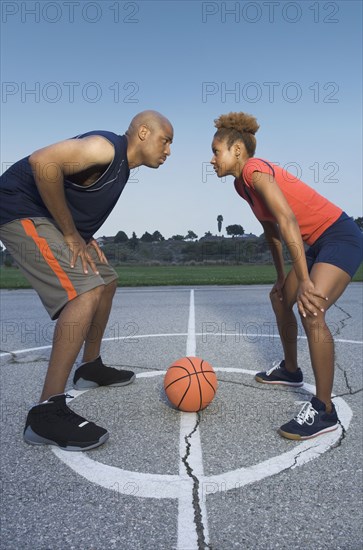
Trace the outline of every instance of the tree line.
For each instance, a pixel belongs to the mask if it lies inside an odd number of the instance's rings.
[[[113,243],[130,243],[131,247],[135,246],[138,241],[146,242],[161,242],[166,240],[164,236],[157,230],[152,233],[145,231],[139,240],[134,231],[130,240],[125,232],[120,230],[114,238]],[[232,224],[225,227],[227,235],[233,237],[243,236],[245,232],[244,228],[238,224]],[[170,240],[177,241],[194,241],[198,239],[198,235],[192,230],[188,230],[187,235],[176,234],[170,237]],[[223,221],[223,217],[220,213],[217,217],[217,227],[219,235],[221,235]],[[354,220],[357,224],[359,228],[363,231],[363,217],[359,217]],[[207,239],[213,237],[212,233],[208,230],[201,239]]]
[[[161,242],[166,240],[164,236],[157,230],[152,233],[145,231],[139,239],[134,231],[132,235],[131,239],[124,231],[120,230],[115,236],[113,240],[114,243],[125,243],[130,241],[155,242]],[[197,234],[192,230],[188,230],[187,235],[176,234],[171,236],[169,240],[178,241],[194,241],[199,238]],[[234,237],[241,236],[245,234],[244,228],[241,225],[235,224],[226,227],[226,232],[228,236]],[[209,231],[204,234],[202,238],[206,239],[208,238],[212,238],[213,234]]]

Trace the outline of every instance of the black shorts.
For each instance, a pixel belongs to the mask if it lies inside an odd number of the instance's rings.
[[[348,273],[351,278],[355,274],[363,259],[363,234],[353,219],[349,217],[344,211],[335,223],[328,227],[324,232],[306,252],[306,258],[309,272],[314,264],[319,262],[328,263],[336,266]]]

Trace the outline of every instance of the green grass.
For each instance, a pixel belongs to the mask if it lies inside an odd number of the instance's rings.
[[[119,286],[153,286],[176,285],[217,285],[260,284],[271,284],[275,282],[275,268],[271,265],[216,265],[174,266],[166,265],[164,266],[125,266],[116,268],[119,276]],[[10,289],[31,288],[22,274],[17,268],[3,267],[0,270],[0,288]],[[354,281],[363,281],[363,263],[354,277]]]
[[[25,288],[30,288],[30,285],[22,274],[18,269],[11,267],[2,267],[0,270],[0,288],[12,289]]]
[[[210,266],[196,266],[180,266],[122,267],[117,269],[119,276],[120,285],[131,286],[184,285],[212,285],[217,284],[221,285],[234,284],[259,284],[272,282],[274,278],[274,270],[273,266],[257,266],[253,265],[241,266],[218,266],[214,265]]]

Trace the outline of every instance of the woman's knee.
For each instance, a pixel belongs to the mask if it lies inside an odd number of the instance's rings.
[[[323,333],[326,337],[330,332],[325,320],[325,313],[320,312],[316,315],[308,315],[304,318],[300,313],[300,318],[304,329],[307,336],[312,336],[316,339],[320,340],[319,335]]]
[[[276,315],[282,314],[292,310],[292,306],[290,306],[284,298],[281,300],[277,293],[273,292],[274,293],[270,293],[270,297],[271,305]]]

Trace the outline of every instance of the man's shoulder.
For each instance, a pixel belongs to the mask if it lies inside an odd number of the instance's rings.
[[[116,141],[123,140],[121,139],[126,137],[125,136],[114,133],[116,132],[105,130],[94,130],[86,132],[85,132],[78,134],[75,136],[73,136],[73,139],[81,139],[87,137],[95,136],[99,136],[104,137],[113,141],[116,140]]]

